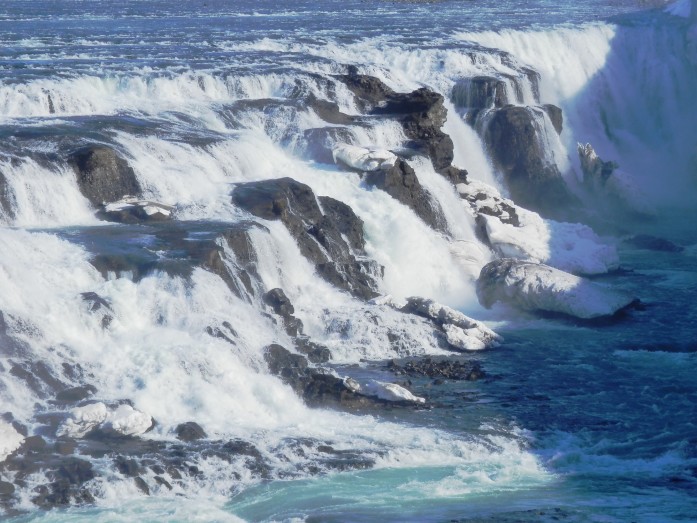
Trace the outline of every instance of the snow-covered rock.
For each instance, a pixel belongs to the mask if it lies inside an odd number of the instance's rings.
[[[386,401],[408,402],[417,403],[426,403],[423,397],[416,396],[402,386],[392,383],[371,380],[371,381],[361,386],[359,393],[368,396],[373,396]]]
[[[174,207],[162,203],[146,200],[142,200],[131,196],[127,196],[120,200],[104,205],[102,213],[103,217],[109,220],[125,223],[129,223],[145,221],[164,221],[170,219]]]
[[[104,427],[120,434],[127,436],[139,435],[145,433],[152,426],[153,420],[150,416],[126,404],[118,406],[114,411],[109,413]]]
[[[349,167],[361,171],[377,171],[381,169],[387,169],[394,166],[397,160],[397,156],[391,152],[383,149],[371,149],[359,147],[347,144],[340,144],[333,148],[332,153],[335,163]]]
[[[612,315],[634,303],[636,299],[628,294],[542,264],[521,261],[514,259],[502,259],[490,263],[482,269],[477,285],[477,294],[481,304],[488,308],[499,301],[523,310],[555,312],[583,319],[591,319]]]
[[[441,327],[445,333],[447,342],[457,349],[470,351],[483,349],[497,346],[502,341],[501,337],[481,322],[475,320],[456,310],[429,299],[418,297],[411,297],[406,300],[408,304],[401,310],[429,318]]]
[[[588,226],[576,223],[559,222],[542,218],[539,214],[517,206],[513,202],[502,197],[496,189],[481,182],[472,182],[457,185],[458,192],[469,204],[476,217],[478,226],[494,252],[500,256],[546,264],[564,271],[576,274],[601,274],[616,269],[619,265],[619,257],[615,246],[605,242]]]
[[[80,439],[93,430],[98,428],[127,436],[139,435],[145,433],[152,425],[152,417],[126,404],[109,409],[103,402],[98,402],[75,408],[70,411],[69,416],[58,429],[57,435]]]
[[[8,423],[0,419],[0,462],[4,461],[9,455],[20,447],[25,438],[9,423]]]
[[[98,402],[79,407],[70,410],[69,416],[58,429],[57,434],[59,437],[64,436],[75,438],[81,438],[107,420],[108,408],[104,403]]]

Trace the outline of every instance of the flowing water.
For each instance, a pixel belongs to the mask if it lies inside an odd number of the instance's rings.
[[[223,1],[120,0],[116,2],[3,0],[0,13],[0,188],[8,205],[0,205],[0,413],[8,412],[31,433],[42,434],[43,417],[62,409],[9,370],[19,361],[34,361],[73,386],[61,369],[77,365],[103,401],[127,399],[158,422],[144,438],[170,442],[177,424],[195,419],[213,439],[253,441],[268,465],[268,475],[261,479],[242,464],[203,456],[195,464],[201,472],[166,489],[149,475],[150,497],[105,458],[89,458],[100,474],[89,483],[93,504],[41,512],[32,504],[33,488],[46,480],[39,472],[15,490],[11,521],[460,521],[693,521],[697,512],[697,234],[695,209],[697,144],[697,32],[689,1],[648,3],[628,0],[546,1]],[[167,225],[114,225],[97,219],[65,158],[74,148],[98,141],[119,150],[135,172],[146,198],[175,206],[176,221],[187,240],[206,239],[250,217],[229,200],[233,184],[289,176],[351,206],[364,223],[366,254],[386,268],[379,290],[394,297],[427,296],[487,322],[506,339],[498,348],[471,355],[487,372],[485,380],[435,383],[429,378],[412,378],[411,391],[428,399],[429,409],[391,409],[361,415],[307,407],[287,385],[267,372],[261,349],[272,343],[293,344],[257,301],[238,298],[217,275],[203,269],[101,274],[90,260],[105,253],[140,259],[145,264],[176,256],[162,250]],[[505,309],[484,310],[477,302],[474,280],[493,254],[478,240],[473,219],[451,186],[424,161],[413,161],[419,180],[441,204],[449,233],[436,232],[385,192],[367,188],[358,175],[309,158],[305,131],[328,125],[301,101],[310,96],[335,102],[345,114],[360,114],[352,94],[334,78],[350,64],[402,93],[425,86],[445,95],[448,118],[444,130],[454,139],[455,162],[473,178],[504,188],[479,135],[450,97],[454,83],[461,78],[490,75],[507,78],[519,104],[554,103],[564,110],[564,132],[550,137],[546,152],[572,186],[581,185],[576,142],[586,143],[633,175],[655,217],[608,226],[613,242],[624,233],[649,232],[685,247],[681,252],[655,252],[620,246],[621,271],[596,278],[640,297],[645,306],[618,322],[592,326],[561,318],[539,318]],[[393,381],[383,361],[406,356],[447,356],[424,325],[384,306],[369,306],[321,280],[282,224],[266,222],[251,234],[263,288],[283,287],[311,338],[329,347],[337,374]],[[402,128],[392,121],[350,127],[353,144],[395,150],[406,140]],[[92,291],[109,302],[113,319],[106,330],[81,295]],[[327,463],[317,441],[355,457],[344,472]],[[206,332],[229,321],[235,327],[234,345]],[[400,332],[404,343],[391,344],[390,332]]]

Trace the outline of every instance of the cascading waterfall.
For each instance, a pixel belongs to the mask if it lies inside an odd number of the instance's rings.
[[[230,516],[224,505],[235,494],[242,517],[268,519],[311,516],[286,504],[318,477],[364,473],[365,486],[342,486],[362,516],[385,509],[369,496],[371,489],[396,506],[404,503],[429,520],[459,513],[464,498],[481,511],[491,493],[510,493],[517,507],[526,507],[525,491],[558,482],[546,449],[535,448],[535,436],[503,415],[508,399],[491,406],[472,388],[458,393],[477,413],[438,411],[451,400],[436,389],[427,411],[405,375],[397,378],[384,363],[394,358],[443,356],[499,343],[494,334],[464,313],[497,326],[534,320],[506,305],[485,310],[477,283],[481,270],[501,258],[518,259],[568,276],[604,274],[620,266],[614,241],[598,237],[588,226],[517,206],[508,159],[497,153],[491,127],[504,110],[529,122],[540,165],[561,180],[575,205],[587,205],[589,187],[576,144],[590,143],[600,162],[617,162],[628,191],[649,199],[641,209],[693,205],[697,152],[694,53],[695,9],[683,0],[664,10],[591,23],[582,11],[575,25],[530,28],[525,22],[498,29],[466,28],[446,5],[436,42],[430,33],[368,33],[354,39],[351,27],[315,35],[293,34],[282,19],[308,16],[304,5],[284,13],[274,34],[265,34],[264,20],[275,11],[230,13],[213,1],[211,8],[251,28],[241,37],[211,33],[193,56],[158,49],[158,36],[145,34],[152,19],[143,13],[142,28],[123,26],[89,40],[84,35],[1,38],[13,43],[10,62],[29,64],[15,79],[11,68],[0,67],[0,413],[0,508],[12,512],[77,505],[121,511],[124,498],[139,505],[147,493],[158,499],[142,506],[147,518],[162,517],[161,501],[216,499],[214,519]],[[138,218],[118,225],[87,190],[101,170],[132,176],[138,202],[168,210],[163,222]],[[393,183],[388,168],[356,168],[337,159],[337,145],[389,159],[402,178]],[[147,60],[118,62],[119,49],[103,50],[130,30],[148,51]],[[76,154],[97,145],[116,155],[85,176]],[[433,105],[415,110],[398,97],[422,88],[442,96]],[[452,158],[443,169],[435,142],[442,132],[452,140]],[[0,22],[14,21],[23,33],[37,21],[18,7]],[[205,429],[205,437],[185,440],[179,430],[192,421]],[[271,498],[278,512],[253,512],[258,496]],[[389,21],[422,16],[397,8],[383,11]],[[446,507],[442,513],[421,506],[425,492]],[[264,493],[266,483],[286,481],[288,494]],[[258,199],[241,205],[234,194],[248,189]],[[273,349],[285,356],[283,371],[274,372]],[[440,106],[448,113],[446,123],[433,126]],[[281,289],[283,304],[271,304],[273,289]],[[411,297],[435,301],[420,310]],[[338,394],[338,404],[319,401]]]

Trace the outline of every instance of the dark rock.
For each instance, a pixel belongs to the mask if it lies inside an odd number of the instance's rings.
[[[123,456],[117,456],[114,460],[114,464],[117,470],[122,474],[129,477],[136,477],[142,472],[142,468],[136,460],[126,458]]]
[[[421,185],[413,169],[403,159],[398,159],[393,167],[366,173],[364,179],[367,184],[384,190],[394,198],[412,209],[423,221],[436,230],[446,230],[447,226],[441,210],[436,202],[432,200],[429,194]]]
[[[103,206],[97,214],[100,219],[117,223],[132,224],[169,221],[172,218],[171,213],[174,207],[156,202],[136,200],[129,199],[118,205],[107,206]],[[151,212],[145,210],[149,208]]]
[[[541,107],[547,114],[551,121],[554,127],[558,134],[561,134],[563,129],[563,116],[562,109],[552,104],[546,104]]]
[[[15,489],[14,485],[11,483],[4,481],[0,481],[0,497],[5,496],[10,496],[14,493]]]
[[[478,76],[476,77],[462,79],[456,82],[451,92],[451,98],[455,106],[472,110],[479,110],[504,107],[509,101],[506,92],[506,85],[504,81],[498,78],[486,76]]]
[[[96,388],[91,385],[84,385],[82,386],[75,387],[68,389],[62,390],[56,394],[56,400],[63,402],[78,402],[87,398],[94,394],[96,392]]]
[[[447,179],[454,185],[462,183],[467,183],[468,179],[467,178],[468,173],[467,170],[458,168],[451,165],[451,166],[445,168],[438,171],[439,173]]]
[[[150,495],[150,491],[149,487],[145,481],[144,479],[139,476],[134,478],[134,482],[137,488],[146,495]]]
[[[309,107],[323,120],[328,123],[338,125],[351,125],[354,121],[354,117],[342,113],[336,103],[316,98],[314,95],[311,95],[307,101]]]
[[[171,491],[173,488],[171,484],[161,476],[156,476],[152,479],[154,479],[156,483],[165,487],[169,490]]]
[[[357,69],[353,67],[349,69],[349,74],[338,77],[357,98],[360,106],[373,115],[384,116],[397,119],[401,124],[406,135],[411,141],[408,147],[421,151],[430,158],[435,169],[439,172],[452,164],[454,156],[452,139],[440,129],[448,118],[443,96],[426,88],[421,88],[409,93],[396,93],[377,78],[358,74]]]
[[[54,376],[50,368],[43,362],[26,361],[19,364],[15,364],[10,370],[10,374],[24,381],[30,389],[31,389],[41,397],[49,397],[58,390],[66,388],[64,384]]]
[[[178,439],[182,441],[189,442],[193,441],[207,438],[207,435],[203,428],[195,422],[190,421],[178,425],[175,430]]]
[[[346,239],[355,253],[363,253],[365,248],[364,227],[364,223],[354,212],[351,207],[342,202],[327,196],[320,196],[318,199],[324,214],[327,218]]]
[[[285,294],[283,290],[278,287],[267,292],[263,297],[264,302],[272,308],[275,313],[283,317],[288,317],[294,314],[295,310],[291,302]]]
[[[273,344],[266,347],[264,354],[264,358],[267,363],[271,373],[286,379],[285,381],[293,386],[296,382],[304,377],[304,372],[308,366],[307,358],[299,354],[293,354],[279,344]]]
[[[79,188],[82,193],[93,205],[98,206],[105,202],[113,202],[119,200],[128,195],[137,196],[142,192],[134,172],[113,148],[101,145],[90,145],[76,151],[69,156],[68,161],[76,173]]]
[[[546,159],[544,142],[542,138],[543,124],[533,108],[508,105],[495,111],[489,121],[484,134],[484,138],[495,165],[503,174],[512,198],[517,204],[537,211],[543,214],[557,216],[567,210],[569,206],[576,204],[576,200],[569,191],[557,167]]]
[[[19,450],[21,452],[38,452],[44,450],[46,447],[46,441],[41,436],[36,435],[25,438]]]
[[[294,339],[296,350],[306,356],[309,361],[316,364],[328,362],[331,358],[331,351],[326,347],[311,341],[307,336],[299,336]]]
[[[5,177],[1,171],[0,174],[0,211],[5,217],[9,219],[14,219],[15,215],[12,204],[13,196],[10,188]]]
[[[106,300],[94,292],[82,292],[81,295],[84,301],[90,305],[90,311],[94,312],[99,310],[103,308],[111,311],[112,309],[110,303]]]
[[[418,376],[422,376],[434,379],[433,378],[463,381],[475,381],[482,378],[486,375],[479,362],[473,361],[462,361],[450,359],[441,359],[426,357],[428,358],[416,359],[407,361],[400,365],[399,363],[393,360],[386,366],[389,370],[399,375]]]
[[[350,246],[342,237],[341,231],[350,225],[337,221],[337,205],[326,200],[331,209],[324,215],[314,194],[308,186],[289,178],[243,183],[236,187],[231,195],[234,204],[256,216],[265,219],[282,221],[296,241],[302,254],[318,268],[319,274],[341,288],[360,298],[369,299],[377,295],[377,287],[376,278],[380,272],[379,266],[371,261],[357,261]],[[347,205],[341,208],[343,214],[354,214]],[[348,221],[359,224],[359,219],[355,215]]]
[[[396,94],[395,92],[380,80],[371,76],[358,74],[358,69],[354,66],[349,66],[348,75],[343,75],[338,77],[356,97],[362,105],[363,109],[367,109],[373,106],[380,104]]]
[[[676,244],[669,240],[645,234],[640,234],[628,238],[624,240],[624,243],[637,249],[666,252],[682,252],[685,248]]]

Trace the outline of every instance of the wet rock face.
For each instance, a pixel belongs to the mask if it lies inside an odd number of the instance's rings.
[[[489,76],[478,76],[471,78],[465,78],[456,82],[451,92],[451,98],[456,107],[465,108],[476,111],[495,107],[500,108],[508,103],[505,82],[501,79]]]
[[[190,422],[183,423],[177,426],[175,430],[177,438],[178,439],[185,442],[189,442],[207,438],[207,435],[203,428],[198,424],[194,422],[190,421]]]
[[[447,226],[437,203],[431,200],[430,196],[420,183],[413,169],[403,159],[398,159],[393,167],[365,173],[365,182],[369,185],[382,189],[394,198],[412,209],[423,221],[436,230],[446,230]]]
[[[484,136],[488,148],[497,167],[503,174],[512,198],[517,204],[544,214],[556,214],[575,203],[557,167],[546,159],[541,127],[537,120],[533,109],[519,106],[506,106],[494,112],[488,123]]]
[[[356,67],[351,67],[348,74],[337,77],[356,95],[359,106],[372,115],[396,118],[401,124],[407,137],[411,140],[407,145],[429,157],[438,172],[451,166],[454,156],[452,138],[441,130],[447,116],[443,96],[426,88],[421,88],[409,93],[397,93],[376,78],[358,74]]]
[[[2,172],[0,172],[0,214],[2,214],[7,218],[14,218],[14,213],[11,203],[11,196],[9,187],[6,179]]]
[[[260,218],[271,220],[280,220],[287,228],[296,241],[303,255],[316,266],[319,274],[328,281],[360,298],[369,299],[377,295],[377,280],[382,276],[382,268],[374,262],[356,259],[352,247],[363,243],[362,234],[358,235],[359,225],[362,232],[362,223],[349,207],[326,197],[321,201],[328,209],[324,214],[312,190],[306,185],[289,178],[239,184],[232,193],[232,201],[239,207]],[[342,231],[349,231],[351,245],[342,238]]]
[[[391,360],[387,365],[387,369],[398,375],[404,375],[414,377],[427,377],[433,379],[460,381],[475,381],[487,376],[479,363],[475,361],[461,361],[450,358],[442,358],[444,359],[426,357],[426,358],[415,359],[402,362],[395,360]]]
[[[127,195],[136,196],[140,195],[141,189],[134,172],[123,158],[112,148],[100,145],[91,145],[76,151],[69,156],[68,162],[76,173],[78,185],[82,193],[93,205],[98,206],[105,202],[117,201]]]

